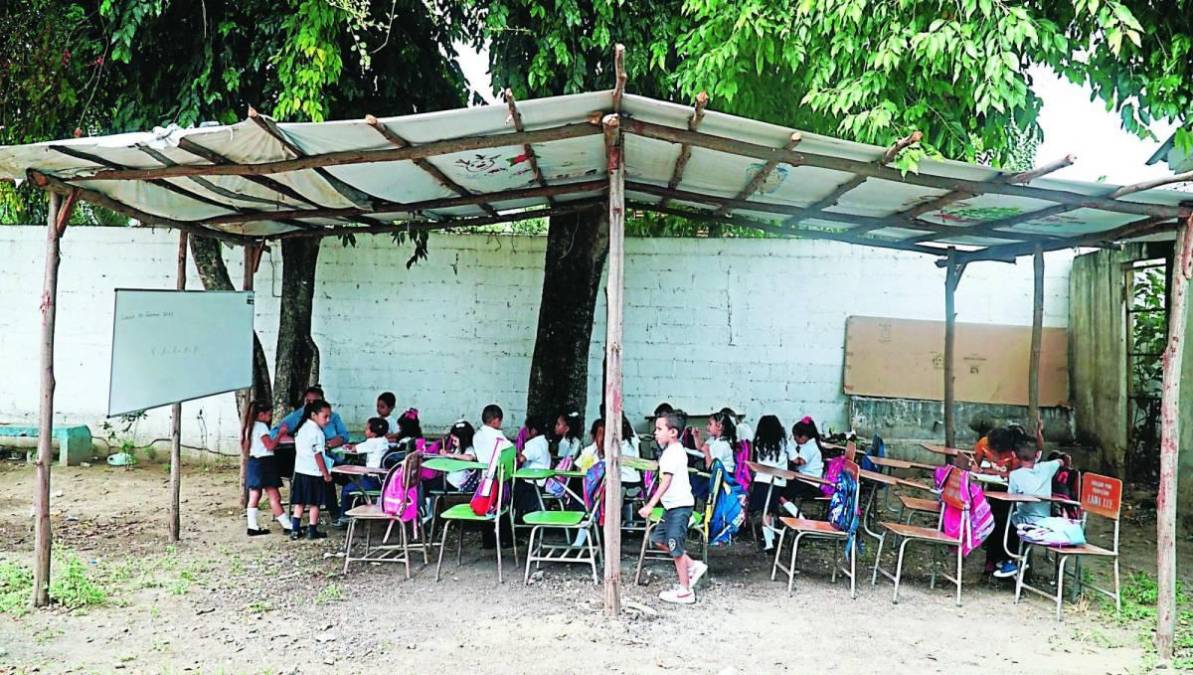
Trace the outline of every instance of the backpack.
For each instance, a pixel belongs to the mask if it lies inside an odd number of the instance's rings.
[[[708,532],[709,546],[731,545],[733,537],[745,521],[746,517],[743,505],[745,494],[732,475],[728,474],[720,460],[714,460],[711,470],[712,476],[710,484],[714,488],[708,499],[712,506]]]
[[[820,485],[821,494],[827,497],[831,497],[835,494],[839,480],[842,474],[842,470],[847,459],[842,455],[831,459],[826,462],[825,467],[824,479],[829,482]]]
[[[839,469],[835,481],[835,490],[830,501],[828,512],[828,520],[836,530],[849,533],[844,546],[848,552],[856,537],[856,532],[860,519],[859,485],[848,472]]]
[[[962,470],[961,498],[968,502],[970,516],[969,521],[970,531],[966,533],[961,531],[961,512],[945,503],[942,510],[942,532],[952,537],[961,539],[962,545],[962,555],[966,556],[981,545],[993,532],[995,524],[992,512],[979,482],[970,480],[970,472]],[[945,465],[937,468],[934,475],[936,488],[942,491],[955,466]]]
[[[1017,526],[1017,532],[1023,540],[1030,543],[1048,546],[1083,546],[1086,542],[1082,522],[1058,517],[1048,517],[1032,523]]]
[[[604,524],[604,494],[605,462],[602,460],[590,467],[583,479],[583,497],[586,510],[596,514],[598,524]]]
[[[420,501],[419,497],[421,460],[418,454],[412,454],[402,463],[390,470],[386,476],[381,495],[381,506],[384,513],[396,517],[403,522],[411,522],[417,518]]]
[[[1052,493],[1054,497],[1062,497],[1076,502],[1079,498],[1080,472],[1071,468],[1066,468],[1062,466],[1053,477],[1052,486]],[[1054,507],[1060,517],[1072,520],[1080,520],[1083,515],[1083,511],[1079,504],[1054,503]]]
[[[497,500],[499,491],[497,478],[503,446],[504,439],[498,438],[495,442],[495,446],[488,465],[470,501],[470,505],[475,515],[484,517],[496,512],[499,507]]]
[[[559,476],[554,476],[544,481],[544,490],[553,497],[561,499],[567,494],[567,488],[568,482],[567,478]],[[563,471],[571,470],[574,465],[574,458],[570,455],[559,460],[555,467],[556,470]]]
[[[735,455],[735,470],[733,476],[734,480],[738,486],[750,486],[753,482],[753,472],[746,464],[753,459],[752,454],[752,445],[750,441],[746,440],[742,440],[738,444]]]
[[[860,456],[859,467],[861,470],[872,471],[879,471],[879,467],[870,460],[870,456],[879,457],[886,457],[885,444],[883,440],[879,435],[875,434],[872,438],[869,452]]]

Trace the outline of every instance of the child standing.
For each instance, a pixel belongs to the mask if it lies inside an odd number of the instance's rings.
[[[558,459],[562,459],[566,457],[575,457],[582,449],[583,420],[579,412],[571,411],[560,414],[557,418],[554,427],[554,433],[558,441],[556,454]]]
[[[246,512],[248,536],[266,535],[271,532],[267,527],[263,528],[258,524],[259,502],[263,491],[268,497],[272,513],[282,526],[285,533],[290,534],[291,522],[281,505],[279,489],[282,484],[276,460],[273,452],[278,443],[270,435],[270,426],[272,422],[272,405],[267,402],[255,402],[253,406],[254,419],[250,433],[250,450],[246,473],[246,486],[249,491],[249,496]]]
[[[664,509],[663,516],[652,532],[651,543],[670,554],[677,569],[678,587],[659,593],[662,601],[679,604],[691,604],[695,602],[694,586],[708,569],[704,563],[692,560],[686,553],[684,543],[695,502],[688,477],[686,451],[679,441],[685,426],[683,417],[671,411],[655,419],[654,437],[657,444],[664,449],[659,459],[660,478],[654,493],[638,513],[642,518],[649,519],[655,506],[661,504]]]
[[[380,468],[383,458],[390,448],[387,438],[388,424],[385,419],[378,417],[370,418],[364,430],[366,440],[360,444],[346,446],[347,453],[365,457],[365,467],[370,468]],[[355,498],[369,491],[381,490],[381,481],[377,476],[365,474],[344,485],[341,490],[340,503],[347,510]],[[346,527],[351,519],[343,515],[332,524],[338,528]]]
[[[788,440],[786,432],[777,416],[768,414],[759,418],[753,445],[756,461],[760,464],[777,469],[788,470],[796,455],[794,447]],[[762,530],[765,552],[771,552],[774,548],[775,532],[774,527],[775,515],[780,505],[780,498],[786,494],[787,480],[760,472],[754,474],[749,494],[749,512],[754,513],[760,512],[764,513]]]
[[[305,509],[309,511],[309,525],[306,532],[307,540],[326,538],[326,533],[317,530],[320,508],[324,505],[332,478],[324,458],[326,443],[324,429],[331,419],[330,404],[320,399],[306,404],[295,435],[295,472],[291,489],[291,500],[293,507],[291,537],[294,541],[300,537],[302,517]]]

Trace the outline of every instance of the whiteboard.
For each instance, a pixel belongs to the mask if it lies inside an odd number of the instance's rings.
[[[254,299],[252,292],[116,289],[108,415],[115,416],[249,387],[252,383]]]

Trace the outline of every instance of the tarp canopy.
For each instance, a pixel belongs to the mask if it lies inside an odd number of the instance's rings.
[[[430,227],[462,226],[537,216],[598,201],[607,192],[605,146],[600,119],[619,105],[624,146],[627,206],[755,227],[771,232],[942,254],[951,246],[970,255],[1014,256],[1041,245],[1048,249],[1105,243],[1173,228],[1176,218],[1188,215],[1188,193],[1162,189],[1133,189],[1040,177],[1045,171],[1016,174],[963,162],[922,160],[915,171],[904,173],[883,163],[894,155],[887,148],[845,141],[748,119],[627,94],[617,103],[611,90],[388,118],[307,123],[278,123],[258,113],[234,125],[120,134],[0,148],[0,178],[33,180],[43,187],[65,193],[79,187],[79,196],[153,225],[205,228],[235,239],[340,234],[352,227],[374,232],[401,222]]]

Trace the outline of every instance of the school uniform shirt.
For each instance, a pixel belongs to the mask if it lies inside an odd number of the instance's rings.
[[[713,460],[720,460],[727,472],[732,475],[735,470],[735,460],[733,448],[729,442],[720,438],[708,440],[709,453]]]
[[[350,439],[348,429],[337,412],[331,411],[328,424],[322,430],[326,441],[330,441],[334,438],[341,438],[343,443],[348,443]],[[270,431],[271,438],[276,440],[280,433],[280,427],[284,424],[292,433],[302,421],[304,408],[300,407],[283,418],[282,423]]]
[[[475,433],[473,441],[473,450],[478,462],[488,465],[495,450],[499,447],[503,448],[512,444],[502,431],[482,424]]]
[[[314,421],[308,421],[300,427],[295,437],[296,454],[295,459],[295,473],[300,474],[321,477],[322,475],[314,456],[325,453],[326,447],[326,439],[324,433]]]
[[[551,460],[549,450],[549,444],[547,438],[543,435],[539,435],[527,441],[523,447],[522,454],[525,460],[520,468],[527,469],[547,469],[551,468]]]
[[[581,450],[583,444],[579,438],[574,438],[564,437],[559,440],[557,448],[557,454],[560,459],[567,457],[575,457]]]
[[[1008,492],[1014,494],[1022,494],[1042,498],[1050,497],[1052,493],[1052,482],[1053,478],[1062,465],[1062,460],[1041,461],[1030,467],[1022,466],[1010,472],[1008,479]],[[1046,501],[1037,503],[1019,503],[1011,520],[1015,525],[1034,522],[1050,516],[1050,503]]]
[[[804,460],[806,463],[798,467],[798,472],[805,475],[811,475],[817,477],[822,477],[824,472],[823,460],[820,449],[815,439],[810,439],[802,445],[798,444],[795,447],[796,456]]]
[[[388,425],[388,429],[385,435],[396,435],[398,431],[397,417],[391,413],[391,415],[384,418]]]
[[[687,469],[687,455],[683,446],[676,441],[665,448],[659,459],[659,470],[661,474],[671,474],[672,478],[666,492],[661,496],[660,503],[666,509],[670,509],[694,506],[695,503]]]
[[[445,479],[450,485],[458,490],[463,486],[470,476],[473,471],[469,469],[461,469],[463,470],[453,471],[446,474]],[[470,447],[459,451],[459,454],[476,454],[473,447]]]
[[[389,443],[384,436],[380,436],[367,439],[360,443],[356,444],[355,449],[356,453],[366,456],[366,466],[370,468],[380,468],[383,457],[389,450]]]
[[[262,441],[262,437],[271,434],[267,425],[259,421],[254,423],[251,434],[250,456],[255,458],[268,457],[273,456],[273,452],[267,449]]]
[[[787,440],[783,439],[776,457],[763,457],[759,448],[755,447],[756,459],[759,464],[774,468],[787,470],[795,455],[794,445]],[[776,487],[786,486],[786,479],[755,472],[752,482],[767,484],[773,483]]]

